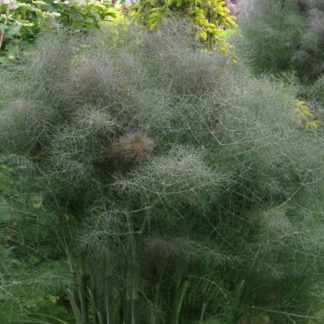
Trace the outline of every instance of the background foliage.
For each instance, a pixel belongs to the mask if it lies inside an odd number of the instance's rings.
[[[323,28],[324,24],[324,10],[322,1],[314,0],[300,0],[260,1],[248,0],[246,13],[241,16],[240,23],[244,37],[243,42],[245,42],[243,50],[246,51],[248,60],[255,71],[260,72],[267,72],[278,73],[285,71],[293,70],[297,72],[299,77],[307,81],[307,79],[315,79],[322,75],[324,71],[323,63],[324,59],[324,32]]]
[[[200,1],[182,0],[155,1],[141,0],[135,7],[138,19],[143,23],[149,27],[149,29],[155,29],[160,19],[171,14],[188,17],[192,20],[197,27],[196,38],[204,42],[209,49],[213,48],[217,45],[221,51],[228,54],[229,46],[223,36],[223,30],[229,28],[236,26],[235,20],[235,16],[230,16],[230,12],[223,0],[204,0]]]
[[[29,0],[23,1],[17,0],[4,0],[0,2],[0,51],[6,48],[9,53],[9,58],[14,59],[14,50],[9,47],[15,48],[17,44],[29,45],[41,30],[56,24],[56,29],[61,25],[69,28],[74,32],[84,32],[90,29],[98,28],[102,22],[115,16],[115,11],[108,3],[96,1],[79,1],[75,0],[67,1],[55,1],[49,0],[45,1]]]

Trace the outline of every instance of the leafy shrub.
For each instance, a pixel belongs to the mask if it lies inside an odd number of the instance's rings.
[[[2,79],[20,92],[19,102],[25,109],[11,109],[17,105],[17,99],[7,98],[0,117],[3,127],[0,145],[1,152],[21,154],[31,162],[43,187],[42,200],[58,217],[46,218],[56,231],[43,235],[58,242],[56,253],[49,256],[49,260],[67,260],[73,277],[62,294],[77,323],[193,323],[197,322],[250,323],[270,321],[281,324],[294,319],[323,319],[322,279],[323,263],[323,131],[321,126],[306,130],[300,123],[300,113],[296,108],[295,89],[280,82],[250,75],[245,68],[234,65],[217,51],[205,53],[201,44],[192,40],[190,24],[173,22],[149,34],[137,26],[128,25],[129,33],[111,28],[71,39],[61,35],[43,37],[39,42],[38,54],[25,70],[24,84]],[[47,246],[44,241],[36,250]]]
[[[75,32],[84,32],[94,28],[99,28],[100,23],[115,16],[114,10],[107,4],[100,2],[85,1],[81,2],[73,0],[69,1],[19,1],[21,0],[9,1],[5,0],[0,2],[0,22],[1,26],[0,33],[0,50],[20,42],[30,42],[35,39],[36,35],[47,25],[51,23],[57,23],[69,28]]]
[[[236,26],[235,21],[235,17],[230,16],[230,12],[223,0],[219,0],[196,2],[179,0],[173,1],[173,0],[165,2],[159,1],[151,1],[141,0],[136,6],[135,4],[136,15],[140,21],[146,25],[152,30],[156,27],[161,17],[170,15],[171,13],[182,16],[189,17],[197,27],[196,38],[204,42],[208,48],[213,48],[217,45],[223,52],[227,53],[229,49],[227,42],[223,39],[222,32],[222,28],[230,28]]]

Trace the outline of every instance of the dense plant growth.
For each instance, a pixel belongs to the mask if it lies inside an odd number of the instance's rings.
[[[245,5],[248,9],[240,20],[240,25],[243,33],[245,46],[243,47],[244,54],[255,71],[259,72],[269,72],[280,73],[283,71],[296,71],[303,80],[315,79],[324,74],[324,5],[322,0],[249,0]]]
[[[217,46],[223,53],[234,56],[230,49],[229,43],[225,39],[223,31],[236,26],[235,17],[230,16],[230,12],[223,0],[219,0],[196,3],[187,2],[165,3],[141,1],[131,5],[125,4],[121,6],[114,1],[98,1],[88,0],[80,1],[76,0],[66,1],[60,0],[56,1],[50,0],[43,1],[25,0],[0,0],[0,63],[5,63],[9,60],[15,60],[21,53],[21,49],[26,50],[33,46],[33,42],[40,32],[51,28],[57,31],[60,27],[65,27],[68,31],[85,33],[92,29],[97,29],[106,21],[110,21],[114,18],[124,16],[132,17],[144,24],[151,30],[157,27],[158,22],[172,15],[189,18],[195,25],[195,38],[201,40],[207,48],[212,49]]]
[[[66,1],[56,1],[48,0],[44,1],[24,0],[0,0],[0,52],[4,49],[9,50],[9,55],[14,56],[10,52],[10,48],[18,44],[28,45],[35,38],[42,28],[52,24],[68,27],[74,31],[86,31],[93,28],[98,28],[101,22],[115,16],[114,10],[106,2],[92,1],[86,0],[81,2],[76,0]]]
[[[217,45],[220,50],[226,53],[229,51],[229,45],[225,40],[223,36],[223,29],[230,28],[236,26],[235,17],[230,15],[230,11],[226,5],[224,0],[206,0],[208,1],[176,0],[160,1],[140,0],[138,4],[134,6],[137,18],[151,29],[157,28],[156,27],[161,18],[170,16],[170,14],[190,18],[197,28],[195,38],[205,43],[208,48],[211,49]]]
[[[305,123],[314,121],[307,104],[296,100],[294,87],[267,77],[254,77],[242,66],[234,65],[217,51],[206,52],[201,43],[194,41],[193,29],[185,23],[172,21],[149,34],[135,25],[92,32],[89,36],[46,35],[39,41],[37,54],[31,62],[17,71],[19,79],[0,71],[0,149],[3,156],[1,179],[1,253],[5,260],[1,269],[0,319],[2,323],[143,323],[287,323],[291,321],[306,323],[323,321],[324,214],[323,131],[318,122],[307,128]]]

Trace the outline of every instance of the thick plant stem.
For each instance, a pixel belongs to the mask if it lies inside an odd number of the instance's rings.
[[[3,45],[4,39],[5,34],[6,26],[8,22],[9,12],[10,14],[9,6],[8,6],[6,14],[6,18],[5,18],[3,26],[4,26],[3,29],[0,34],[0,53]]]
[[[182,286],[181,284],[181,280],[182,279],[178,278],[176,286],[177,292],[176,290],[175,298],[174,313],[171,324],[179,324],[180,315],[184,298],[185,295],[189,284],[188,285],[188,281],[183,282]]]
[[[3,42],[4,40],[4,35],[5,31],[3,29],[0,34],[0,50],[1,52]]]
[[[80,303],[82,317],[84,322],[87,323],[88,321],[88,313],[86,296],[87,292],[87,280],[86,275],[84,271],[84,256],[80,254],[80,269],[78,290]]]
[[[242,301],[242,297],[244,293],[245,287],[245,279],[241,280],[235,290],[233,307],[234,311],[234,315],[233,313],[234,319],[232,320],[237,321],[238,319],[240,305]]]
[[[201,313],[200,317],[199,324],[203,324],[205,314],[206,310],[207,304],[205,301],[202,306]]]
[[[151,310],[151,323],[154,324],[157,322],[156,315],[156,313],[154,309],[155,308],[158,309],[159,309],[160,299],[160,281],[155,285],[154,302],[154,308],[153,307]]]
[[[105,299],[106,320],[106,323],[109,324],[113,324],[113,300],[112,289],[112,285],[109,279],[107,279],[106,287],[105,292],[105,296],[104,301]]]
[[[67,291],[67,296],[69,300],[76,322],[76,324],[85,324],[83,320],[82,315],[77,304],[74,294],[69,288]]]
[[[134,268],[130,265],[127,276],[126,300],[125,307],[125,324],[137,324],[138,322],[137,317],[138,291],[137,293],[138,287],[138,282],[137,273],[134,273]]]
[[[138,320],[137,309],[138,305],[138,268],[136,254],[136,241],[134,235],[134,230],[130,215],[127,213],[126,215],[129,233],[128,240],[129,249],[130,253],[130,259],[128,263],[127,283],[126,292],[125,318],[125,324],[135,324],[139,323]]]
[[[95,306],[98,318],[99,324],[114,324],[113,305],[113,293],[112,295],[113,286],[111,276],[111,270],[107,256],[105,253],[95,253],[96,267],[96,272],[94,276],[95,280],[94,281]]]

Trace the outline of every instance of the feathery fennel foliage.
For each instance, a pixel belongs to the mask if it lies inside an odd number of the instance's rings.
[[[128,33],[121,33],[116,44],[116,29],[101,30],[84,38],[68,39],[61,35],[48,35],[41,39],[34,60],[23,68],[23,84],[3,77],[0,82],[18,89],[19,96],[4,98],[0,115],[0,151],[5,156],[18,156],[34,170],[25,176],[30,185],[16,190],[32,195],[22,204],[26,213],[18,218],[14,230],[9,227],[14,219],[8,208],[3,209],[3,221],[10,234],[2,233],[1,250],[12,269],[4,282],[13,285],[23,272],[36,295],[56,297],[55,307],[47,311],[40,303],[36,311],[27,307],[30,300],[37,300],[20,285],[19,291],[4,290],[14,298],[1,297],[1,305],[15,309],[18,301],[25,308],[23,315],[27,318],[36,313],[53,316],[42,320],[55,323],[60,319],[69,323],[172,323],[284,323],[297,320],[323,320],[323,175],[323,131],[321,126],[307,130],[300,126],[296,103],[295,90],[280,82],[250,75],[245,68],[234,65],[216,51],[207,53],[188,34],[184,23],[173,24],[149,34],[130,24]],[[52,286],[47,293],[46,285],[38,292],[36,283],[45,279]],[[4,324],[12,321],[9,314],[2,311],[0,319]],[[3,199],[4,206],[10,203],[11,194]]]
[[[248,0],[244,5],[248,8],[241,16],[239,23],[242,30],[243,37],[242,58],[248,61],[253,70],[259,73],[265,72],[278,73],[285,71],[296,71],[299,77],[305,82],[313,81],[322,76],[324,72],[324,67],[323,63],[324,55],[324,9],[322,0]]]

